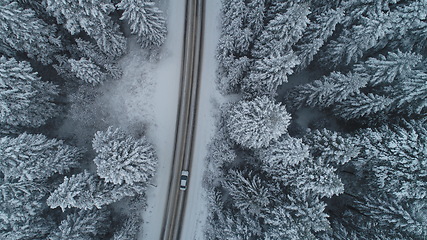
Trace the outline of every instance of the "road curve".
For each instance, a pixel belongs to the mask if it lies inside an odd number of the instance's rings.
[[[161,240],[178,240],[180,237],[183,215],[185,211],[186,191],[179,190],[179,181],[181,170],[186,170],[190,169],[192,159],[197,115],[198,89],[200,78],[200,73],[202,49],[204,14],[204,0],[186,0],[186,14],[184,36],[183,57],[181,74],[180,91],[178,106],[178,113],[176,125],[175,142],[173,158],[172,169],[169,182],[168,197],[165,208],[165,213],[163,217],[162,227]],[[187,184],[191,183],[191,173]]]

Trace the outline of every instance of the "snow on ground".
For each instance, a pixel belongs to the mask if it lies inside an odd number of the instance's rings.
[[[107,105],[104,107],[108,108],[109,114],[108,122],[124,129],[130,133],[138,135],[153,122],[153,104],[149,101],[152,97],[155,82],[151,73],[155,65],[147,61],[147,51],[140,48],[135,37],[131,37],[128,43],[129,53],[120,60],[119,64],[123,71],[123,75],[121,79],[117,81],[111,81],[101,87],[102,96],[97,100]]]
[[[202,69],[198,115],[196,131],[196,138],[192,166],[190,172],[186,211],[182,231],[181,239],[186,240],[200,240],[204,239],[203,231],[208,212],[205,190],[202,185],[204,173],[207,165],[205,159],[207,152],[207,147],[214,133],[215,127],[215,114],[219,102],[223,102],[223,98],[216,89],[215,83],[217,64],[215,57],[215,53],[220,33],[219,25],[220,21],[219,19],[221,4],[220,0],[207,0],[206,5],[204,35],[204,43]]]
[[[160,239],[161,228],[168,191],[168,184],[173,156],[174,141],[178,102],[183,40],[184,30],[185,8],[185,0],[172,0],[174,1],[163,2],[161,6],[167,15],[168,25],[168,35],[165,43],[162,48],[161,59],[153,70],[152,74],[155,84],[150,102],[153,106],[153,121],[155,124],[148,127],[147,132],[148,137],[153,143],[157,151],[159,162],[157,172],[152,184],[148,189],[147,194],[147,208],[142,213],[143,221],[142,230],[137,239],[145,240]]]

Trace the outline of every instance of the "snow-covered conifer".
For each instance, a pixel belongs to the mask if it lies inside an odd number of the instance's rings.
[[[218,48],[221,53],[228,55],[241,56],[248,53],[250,45],[253,40],[252,33],[247,25],[247,7],[244,0],[223,0],[222,3],[223,8],[222,11],[223,15],[222,20],[222,27],[223,27],[221,32],[222,36],[218,44]]]
[[[47,200],[47,204],[52,208],[61,207],[62,211],[67,208],[74,207],[87,210],[95,207],[100,208],[105,205],[115,202],[129,196],[134,196],[142,193],[145,189],[145,187],[137,185],[130,186],[129,184],[117,185],[107,183],[100,179],[95,175],[85,171],[81,173],[73,175],[69,178],[65,177],[63,183],[59,185],[57,189],[53,192],[51,194]]]
[[[106,27],[99,30],[99,32],[93,34],[91,38],[95,39],[98,46],[103,52],[111,57],[111,58],[116,59],[122,56],[126,52],[127,48],[127,44],[126,39],[120,31],[119,26],[111,20],[106,24]]]
[[[233,205],[243,213],[248,213],[253,216],[258,217],[262,216],[267,213],[271,200],[272,196],[272,192],[265,185],[259,176],[255,175],[251,173],[243,173],[239,171],[230,171],[227,177],[227,180],[223,182],[224,186],[228,191],[233,200]]]
[[[327,38],[331,36],[335,30],[336,25],[341,21],[344,14],[342,9],[329,9],[326,11],[321,13],[320,15],[316,16],[316,20],[314,22],[310,22],[305,33],[296,47],[297,49],[296,53],[300,60],[300,64],[298,65],[298,69],[303,69],[309,65],[317,53],[327,40]]]
[[[385,192],[393,195],[398,199],[425,199],[427,196],[427,183],[423,180],[427,173],[425,166],[427,163],[427,132],[425,123],[421,122],[411,121],[400,126],[395,124],[391,127],[383,127],[375,130],[369,129],[360,132],[360,135],[364,137],[365,141],[362,149],[364,154],[361,156],[367,163],[373,176],[373,178],[370,183]]]
[[[265,169],[273,178],[293,188],[300,194],[308,191],[320,197],[331,197],[334,195],[338,195],[342,193],[344,189],[344,187],[339,177],[335,173],[336,169],[327,164],[312,159],[308,159],[299,164],[286,168],[282,168],[282,173],[277,176],[278,171],[273,168],[271,170]]]
[[[76,167],[81,156],[81,152],[78,148],[69,146],[64,144],[63,141],[55,139],[49,139],[45,136],[40,134],[35,135],[24,133],[15,138],[9,137],[4,137],[0,139],[0,158],[3,160],[0,162],[1,170],[5,179],[31,180],[30,181],[48,178],[56,173],[63,173],[67,171],[71,168]]]
[[[266,148],[261,148],[257,150],[257,155],[263,164],[261,167],[272,174],[280,175],[283,174],[283,169],[293,166],[309,158],[309,149],[307,145],[303,144],[301,139],[293,138],[289,136],[282,136],[277,140],[272,142],[272,144]]]
[[[394,98],[393,107],[397,108],[399,112],[405,112],[410,115],[415,114],[425,114],[427,110],[427,72],[415,70],[407,74],[406,78],[402,79],[394,88],[387,89]]]
[[[45,65],[51,63],[53,56],[61,47],[61,41],[56,36],[56,29],[52,26],[48,25],[42,20],[37,18],[33,10],[20,8],[17,2],[9,0],[0,1],[0,52],[7,55],[11,56],[15,55],[15,52],[24,52],[31,58],[37,59]]]
[[[290,53],[283,55],[276,53],[272,53],[272,55],[266,57],[255,61],[253,68],[252,66],[248,77],[243,80],[243,84],[242,88],[245,93],[252,96],[256,96],[265,95],[274,96],[278,87],[283,83],[287,82],[287,76],[292,74],[295,66],[299,64],[298,58],[292,51]]]
[[[356,202],[356,208],[363,214],[376,221],[379,226],[393,229],[408,234],[407,236],[416,239],[421,239],[427,235],[427,222],[426,213],[427,207],[425,201],[426,200],[401,203],[391,198],[384,196],[366,196],[361,200]]]
[[[258,97],[250,101],[241,101],[237,103],[229,110],[226,122],[227,128],[231,139],[232,139],[243,146],[249,148],[258,148],[268,146],[271,141],[278,139],[281,135],[285,133],[290,122],[290,116],[286,111],[285,107],[264,96],[265,97]]]
[[[304,4],[294,3],[283,13],[278,13],[267,25],[259,38],[255,42],[254,48],[251,54],[256,58],[264,58],[270,56],[274,52],[284,55],[291,51],[291,47],[300,39],[309,22],[307,15],[310,13],[308,5]]]
[[[52,240],[66,240],[95,239],[101,237],[106,231],[108,227],[109,217],[109,212],[104,209],[94,209],[90,210],[79,210],[66,216],[66,219],[62,220],[59,229],[55,230],[50,234],[49,239]]]
[[[119,31],[118,25],[113,22],[109,16],[110,13],[116,9],[110,0],[81,0],[77,1],[71,0],[44,0],[47,11],[51,13],[57,20],[59,24],[64,24],[65,28],[73,35],[78,33],[83,30],[91,37],[96,40],[97,44],[103,52],[114,57],[122,56],[126,48],[126,43],[125,39]]]
[[[124,222],[121,227],[118,231],[114,233],[112,240],[133,240],[137,238],[138,233],[141,226],[141,219],[140,219],[136,217],[128,217]]]
[[[55,191],[51,193],[51,194],[47,200],[47,204],[52,208],[60,207],[63,211],[67,208],[72,207],[76,207],[82,209],[92,209],[94,205],[94,195],[99,193],[101,191],[99,182],[95,176],[86,171],[79,174],[72,175],[70,178],[66,177],[64,178],[64,182],[59,185]]]
[[[99,47],[91,42],[84,40],[79,38],[79,39],[74,40],[76,41],[78,50],[81,51],[82,55],[89,60],[98,65],[102,67],[104,71],[108,73],[111,77],[115,79],[119,79],[122,75],[122,71],[119,66],[116,65],[115,62],[114,58],[102,52]]]
[[[327,230],[329,227],[329,222],[327,219],[328,215],[324,212],[326,204],[317,197],[307,194],[299,196],[287,196],[286,200],[276,207],[271,210],[269,216],[265,218],[265,235],[266,239],[290,239],[294,240],[311,239],[316,239],[314,233]]]
[[[105,81],[107,77],[105,73],[101,71],[100,67],[93,63],[92,61],[85,58],[81,58],[80,60],[70,59],[68,61],[71,65],[71,71],[76,74],[76,75],[79,79],[83,81],[94,85],[99,84]]]
[[[363,78],[367,78],[370,85],[375,86],[384,83],[393,83],[397,77],[404,76],[411,72],[411,70],[421,62],[422,56],[418,54],[410,52],[402,52],[399,50],[396,52],[389,52],[386,56],[380,55],[376,58],[370,58],[366,61],[362,63],[356,64],[354,68],[354,72],[358,74]]]
[[[55,225],[53,219],[46,219],[46,216],[38,216],[33,218],[26,220],[28,221],[22,222],[14,223],[12,227],[7,229],[0,229],[0,239],[8,240],[27,239],[37,240],[46,239],[51,231],[55,228]]]
[[[361,17],[361,23],[353,26],[350,30],[344,29],[343,33],[335,40],[332,40],[327,46],[326,52],[322,54],[321,61],[325,67],[334,68],[340,65],[348,65],[358,61],[365,55],[368,50],[385,44],[387,34],[391,34],[392,30],[389,15],[385,13],[381,13],[367,17]]]
[[[248,24],[249,28],[252,30],[254,37],[256,37],[260,34],[264,27],[265,15],[266,5],[266,1],[264,0],[253,0],[247,3],[248,15],[247,14]]]
[[[239,58],[232,56],[219,56],[218,54],[219,62],[218,75],[217,82],[218,88],[224,93],[236,93],[239,89],[242,82],[243,77],[247,74],[251,66],[251,61],[248,57],[244,56]]]
[[[164,42],[166,37],[167,31],[166,22],[164,18],[161,10],[156,7],[154,2],[149,1],[145,0],[144,1],[136,0],[121,0],[117,5],[118,8],[124,11],[122,15],[121,20],[125,20],[129,23],[132,34],[136,34],[138,37],[138,41],[142,47],[148,47],[153,46],[157,47],[161,46]]]
[[[345,100],[352,95],[360,92],[360,88],[364,87],[367,83],[366,79],[362,78],[358,75],[353,73],[343,74],[339,72],[332,72],[329,76],[325,76],[322,80],[317,80],[312,83],[297,86],[293,91],[291,100],[295,106],[300,106],[305,105],[310,107],[314,107],[316,106],[324,108],[332,105],[335,103]]]
[[[33,70],[28,62],[23,61],[19,62],[12,58],[8,59],[4,57],[0,57],[0,123],[3,123],[15,126],[30,127],[38,127],[44,124],[46,120],[54,116],[58,113],[58,108],[53,102],[54,98],[58,93],[57,87],[49,82],[42,82],[41,80]]]
[[[315,130],[307,134],[304,139],[304,143],[310,146],[310,151],[316,159],[321,159],[321,161],[327,163],[331,164],[336,167],[336,166],[344,164],[357,157],[360,151],[360,146],[356,142],[356,138],[344,137],[339,133],[326,129],[322,129],[320,130]]]
[[[215,237],[222,237],[220,239],[259,239],[262,235],[262,230],[257,218],[244,219],[240,216],[236,216],[228,211],[223,217],[223,218],[218,229],[220,232],[215,234]]]
[[[387,111],[392,104],[392,100],[386,97],[379,95],[370,93],[366,95],[366,94],[361,93],[357,94],[351,98],[345,100],[334,106],[334,113],[340,117],[347,119],[353,119],[362,117],[374,114],[383,111]]]
[[[236,154],[232,147],[233,145],[226,135],[224,134],[225,129],[220,129],[213,138],[208,148],[209,154],[208,160],[214,163],[215,166],[220,167],[223,165],[234,161],[236,157]]]
[[[97,155],[94,161],[97,166],[97,171],[98,175],[107,181],[116,184],[120,184],[124,183],[128,184],[141,183],[146,183],[154,174],[156,168],[157,160],[155,152],[152,146],[145,137],[138,139],[134,139],[133,137],[129,137],[121,130],[117,128],[109,127],[105,132],[100,131],[96,133],[92,143],[93,147],[97,153]]]
[[[43,213],[44,209],[43,200],[48,190],[36,183],[25,181],[19,182],[5,182],[0,185],[0,232],[7,229],[11,230],[18,227],[19,223],[27,222]]]

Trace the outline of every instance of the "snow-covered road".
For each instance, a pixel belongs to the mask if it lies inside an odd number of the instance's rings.
[[[163,48],[162,59],[154,70],[153,78],[156,83],[151,104],[154,108],[154,125],[149,126],[147,132],[148,136],[153,142],[158,152],[159,160],[158,171],[153,183],[147,193],[147,208],[142,214],[144,222],[138,239],[145,240],[160,239],[162,220],[167,197],[168,183],[173,156],[173,148],[177,111],[184,30],[185,10],[185,0],[173,0],[166,3],[164,9],[167,13],[169,34]],[[219,22],[220,0],[207,0],[206,5],[206,15],[204,33],[204,41],[201,84],[196,134],[196,141],[192,166],[190,173],[190,181],[187,198],[187,206],[181,236],[183,240],[195,239],[199,240],[204,239],[203,230],[207,213],[205,195],[202,182],[205,166],[205,159],[207,146],[213,134],[214,128],[214,116],[216,109],[216,102],[221,101],[221,96],[215,89],[216,66],[215,51],[219,36]]]
[[[161,54],[162,58],[154,70],[153,75],[155,86],[152,100],[154,119],[155,124],[150,126],[147,130],[148,137],[152,140],[157,152],[159,160],[158,169],[152,185],[147,192],[147,209],[142,213],[143,221],[142,230],[138,239],[145,240],[151,240],[160,239],[161,227],[167,198],[169,178],[173,156],[176,120],[178,103],[183,39],[185,11],[185,0],[174,0],[168,2],[163,10],[166,12],[168,21],[168,35]]]
[[[215,103],[221,101],[221,97],[216,88],[215,83],[217,63],[215,57],[216,48],[219,37],[219,26],[220,0],[206,0],[204,35],[202,69],[199,94],[198,115],[196,131],[196,138],[192,162],[190,183],[187,195],[186,209],[181,237],[182,240],[189,240],[191,239],[200,240],[204,239],[203,230],[207,214],[207,202],[205,198],[206,195],[202,185],[203,181],[203,176],[206,166],[205,161],[205,157],[207,153],[207,147],[213,135],[215,126],[215,120],[214,116],[217,109]]]

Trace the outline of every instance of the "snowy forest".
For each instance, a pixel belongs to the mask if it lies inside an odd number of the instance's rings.
[[[143,130],[123,129],[112,121],[94,100],[99,95],[103,85],[121,78],[123,72],[117,61],[128,52],[129,38],[134,38],[140,48],[145,49],[155,60],[158,50],[164,42],[167,34],[166,21],[162,11],[151,1],[113,0],[0,0],[0,7],[0,240],[25,240],[48,239],[52,240],[109,239],[115,240],[136,239],[141,223],[140,212],[146,204],[144,193],[156,171],[157,154]]]
[[[352,240],[363,239],[427,239],[427,137],[426,123],[427,103],[427,4],[426,0],[239,0],[222,0],[221,21],[221,35],[217,50],[218,69],[217,84],[222,93],[231,100],[221,106],[216,135],[210,145],[205,180],[209,201],[209,217],[205,232],[206,239],[302,239]]]

